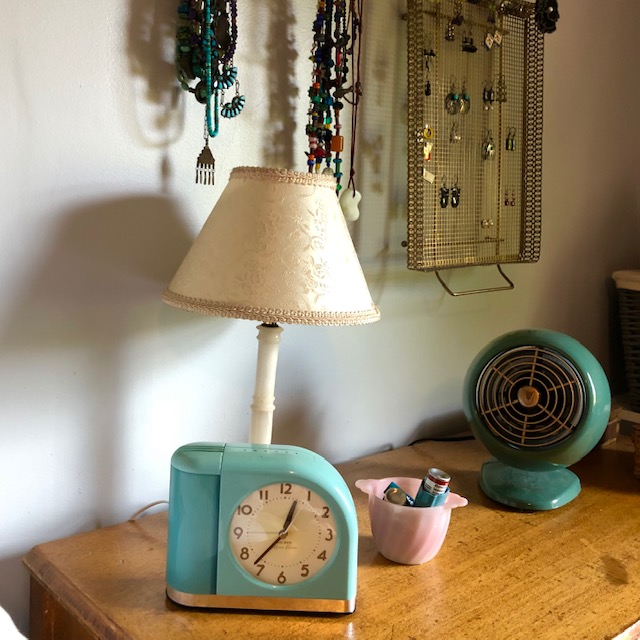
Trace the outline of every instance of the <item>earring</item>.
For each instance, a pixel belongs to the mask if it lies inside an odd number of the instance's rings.
[[[239,94],[239,83],[236,79],[235,88],[237,92],[231,101],[223,104],[220,112],[223,117],[228,118],[233,118],[240,114],[245,104],[245,96]]]
[[[428,164],[431,159],[431,152],[433,147],[433,143],[432,141],[434,134],[433,128],[429,124],[425,124],[422,135],[418,137],[422,139],[423,149],[423,178],[430,183],[433,183],[435,179],[435,175],[428,170]]]
[[[504,205],[508,207],[509,206],[515,207],[516,203],[515,191],[511,191],[511,198],[509,198],[509,194],[508,190],[505,190],[504,199]]]
[[[506,82],[504,76],[500,74],[498,80],[495,97],[496,101],[503,103],[507,101],[507,95]]]
[[[486,50],[490,50],[492,48],[494,41],[493,35],[489,32],[487,32],[485,36],[484,43],[484,45]]]
[[[459,204],[460,198],[460,189],[456,180],[455,186],[452,188],[451,193],[451,207],[453,208],[457,208]]]
[[[454,25],[452,21],[449,21],[447,25],[444,38],[448,41],[452,41],[455,40],[455,29]]]
[[[446,186],[446,182],[445,184],[444,180],[440,189],[440,204],[441,208],[446,208],[448,205],[449,194],[449,190]]]
[[[227,65],[221,71],[213,83],[215,88],[224,90],[229,88],[236,82],[238,72],[237,67],[234,67]]]
[[[455,41],[455,27],[463,25],[464,19],[462,12],[462,3],[460,0],[456,0],[455,5],[455,16],[448,22],[445,33],[445,40],[450,41]]]
[[[466,81],[463,81],[463,84],[460,96],[460,114],[467,114],[470,110],[471,106],[470,97],[468,92],[466,88]]]
[[[493,158],[495,154],[495,145],[492,138],[492,134],[490,130],[488,130],[482,145],[482,155],[483,159],[487,160]]]
[[[426,50],[428,49],[423,49],[423,54],[425,58],[425,63],[427,71],[429,71],[429,64],[430,58],[432,58],[436,57],[436,52],[432,49]]]
[[[483,92],[483,109],[486,110],[493,109],[493,103],[495,100],[495,93],[492,84],[486,82]]]
[[[462,13],[462,4],[461,0],[455,0],[455,16],[451,21],[453,25],[460,26],[464,23],[464,17]]]
[[[462,52],[473,53],[477,52],[477,48],[474,44],[474,40],[470,30],[465,37],[463,35],[462,46]]]
[[[505,143],[505,149],[508,151],[514,151],[516,147],[515,138],[516,132],[516,128],[509,128],[507,131],[507,135]]]
[[[450,136],[450,143],[454,144],[460,142],[461,138],[461,136],[458,130],[457,124],[458,123],[454,122],[451,129]]]
[[[424,141],[423,152],[423,158],[424,162],[427,162],[431,160],[431,151],[433,147],[433,143],[428,141]]]
[[[456,88],[455,78],[452,78],[451,86],[450,91],[445,98],[445,110],[451,115],[455,115],[461,112],[462,102]]]
[[[430,73],[430,59],[435,57],[436,55],[433,49],[423,49],[423,54],[425,58],[426,77],[425,88],[424,92],[427,97],[431,95],[431,85],[429,77]]]

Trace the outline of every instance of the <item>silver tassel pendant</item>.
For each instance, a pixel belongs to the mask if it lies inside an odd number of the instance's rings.
[[[205,145],[198,157],[196,167],[196,177],[195,181],[197,184],[214,185],[215,165],[215,161],[208,144],[208,136],[205,140]]]

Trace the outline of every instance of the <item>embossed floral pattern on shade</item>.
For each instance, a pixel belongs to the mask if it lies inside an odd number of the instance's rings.
[[[292,323],[330,325],[365,324],[379,320],[379,311],[373,303],[335,192],[335,179],[329,176],[274,169],[239,167],[232,171],[229,182],[164,295],[165,302],[180,308],[215,315],[256,320],[268,323]]]

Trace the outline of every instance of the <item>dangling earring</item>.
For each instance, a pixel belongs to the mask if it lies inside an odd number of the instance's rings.
[[[431,49],[427,51],[427,49],[423,49],[423,54],[425,58],[426,77],[425,88],[424,92],[427,97],[431,95],[430,71],[430,59],[436,56],[436,53]]]
[[[452,24],[457,26],[461,26],[464,21],[464,17],[462,13],[462,0],[455,0],[455,15],[452,20]]]
[[[466,81],[463,81],[461,93],[459,98],[460,100],[460,114],[467,114],[470,110],[471,106],[470,97],[468,92],[466,88]]]
[[[493,33],[487,32],[484,39],[484,45],[486,50],[489,51],[493,47],[494,41]]]
[[[455,39],[455,29],[454,25],[452,21],[449,21],[447,25],[444,38],[448,41],[454,41]]]
[[[458,185],[457,180],[454,186],[451,191],[451,207],[453,208],[457,208],[459,204],[460,200],[460,189]]]
[[[495,154],[495,145],[492,138],[492,131],[488,130],[482,145],[482,155],[483,159],[487,160],[492,158]]]
[[[463,102],[460,97],[457,91],[455,78],[452,76],[450,92],[445,98],[445,109],[449,115],[455,115],[461,112]]]
[[[505,145],[506,151],[514,151],[516,147],[515,138],[516,132],[516,128],[509,128],[507,131],[507,135]]]
[[[495,98],[497,102],[503,103],[507,101],[507,93],[506,82],[504,76],[500,75],[498,79]]]
[[[451,129],[450,136],[450,143],[454,144],[460,142],[461,138],[461,136],[458,130],[457,124],[458,123],[454,122]]]
[[[428,164],[431,159],[431,153],[433,146],[432,140],[434,133],[432,128],[430,125],[426,124],[423,130],[421,138],[422,138],[423,150],[423,177],[427,182],[433,183],[435,179],[435,175],[428,170]]]
[[[441,208],[446,208],[448,205],[449,194],[449,190],[446,186],[446,182],[445,184],[444,180],[440,189],[440,204]]]
[[[240,114],[245,104],[245,96],[239,94],[239,83],[236,79],[235,88],[237,92],[231,101],[223,104],[220,112],[223,117],[228,118],[233,118]]]
[[[462,52],[473,53],[477,52],[477,47],[475,46],[473,36],[470,29],[464,37],[463,35],[462,46]]]
[[[483,106],[484,110],[493,109],[493,103],[495,100],[495,94],[492,83],[486,83],[483,92]]]

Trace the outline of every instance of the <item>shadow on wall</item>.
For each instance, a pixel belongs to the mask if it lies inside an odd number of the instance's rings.
[[[151,196],[139,196],[113,199],[81,206],[60,217],[64,219],[28,283],[22,287],[23,295],[4,327],[0,328],[0,345],[7,350],[34,350],[39,352],[44,348],[61,349],[72,347],[112,346],[114,339],[124,337],[129,320],[125,312],[148,301],[157,300],[176,270],[192,242],[192,237],[180,219],[175,205],[170,198]]]
[[[267,166],[276,166],[293,169],[302,163],[293,159],[294,137],[296,128],[295,105],[299,92],[295,78],[295,64],[298,54],[295,44],[294,30],[296,23],[290,0],[271,0],[268,4],[268,13],[270,21],[267,45],[268,58],[266,65],[269,74],[267,87],[268,95],[268,108],[266,122],[267,131],[265,136],[266,144],[263,152]]]
[[[139,196],[113,199],[79,207],[60,217],[63,221],[28,281],[21,287],[22,295],[0,329],[0,350],[10,374],[2,408],[28,418],[32,411],[47,430],[46,416],[50,416],[49,430],[64,421],[64,411],[88,414],[80,417],[86,428],[74,438],[87,444],[83,455],[92,468],[91,477],[82,481],[97,512],[108,513],[117,498],[114,460],[120,446],[118,425],[123,421],[119,413],[127,394],[121,381],[121,350],[129,340],[154,329],[163,308],[161,295],[193,240],[181,221],[175,204],[167,197]],[[0,559],[0,602],[17,621],[19,601],[26,599],[26,580],[18,556]],[[33,516],[23,512],[12,519],[15,527],[34,525]],[[189,322],[189,314],[169,314],[161,320],[176,323]],[[3,421],[0,432],[5,443],[11,447],[10,421]],[[20,456],[39,455],[43,459],[55,453],[38,451],[36,441],[33,451],[20,451]],[[38,480],[52,491],[60,478],[43,476]],[[40,519],[37,524],[44,532],[52,525]],[[69,385],[79,392],[76,399],[69,395]],[[66,526],[77,526],[73,516],[66,519]],[[73,357],[72,367],[65,366],[66,356]],[[88,515],[83,514],[81,528],[86,528]],[[60,466],[74,463],[60,459]],[[25,407],[25,397],[33,400]]]
[[[184,126],[184,109],[178,109],[181,90],[176,79],[175,64],[175,37],[177,14],[177,5],[159,0],[135,0],[130,3],[129,16],[127,28],[127,50],[130,73],[134,87],[135,122],[140,139],[149,146],[165,146],[181,137]]]
[[[471,432],[469,423],[462,411],[457,411],[426,419],[418,424],[409,438],[408,443],[424,440],[456,439],[455,438],[471,436]]]
[[[185,101],[181,99],[182,90],[177,82],[175,68],[175,37],[177,13],[175,4],[161,0],[131,0],[127,28],[127,51],[129,63],[130,81],[129,99],[121,104],[121,110],[127,113],[122,122],[134,122],[134,137],[138,144],[148,147],[164,149],[159,169],[165,191],[170,180],[172,172],[168,152],[168,147],[182,137],[185,123]]]
[[[0,329],[0,347],[7,372],[3,408],[7,415],[24,415],[24,433],[50,433],[64,425],[68,413],[70,424],[80,422],[84,425],[69,441],[82,451],[82,460],[74,460],[75,449],[66,460],[63,451],[46,450],[49,437],[35,439],[32,448],[16,447],[17,454],[24,459],[24,492],[33,478],[33,462],[57,460],[53,478],[43,469],[39,481],[50,495],[56,488],[69,489],[57,476],[77,477],[84,496],[62,496],[57,508],[67,513],[46,515],[52,505],[44,505],[39,518],[34,520],[34,507],[26,503],[22,512],[14,509],[5,525],[12,539],[24,532],[24,540],[38,538],[26,531],[38,527],[44,536],[63,535],[98,523],[88,521],[98,513],[110,513],[118,502],[113,462],[120,445],[121,408],[128,393],[122,381],[122,349],[130,339],[155,329],[162,308],[161,295],[192,241],[180,218],[175,204],[168,198],[149,196],[117,198],[85,205],[58,217],[63,221],[37,264]],[[0,602],[19,623],[18,599],[26,603],[27,581],[18,557],[0,558]],[[17,437],[12,419],[0,422],[0,437],[9,451]],[[169,314],[160,319],[176,323],[189,320],[189,314]],[[73,501],[94,505],[91,514],[80,513]],[[64,443],[68,432],[58,434]]]

